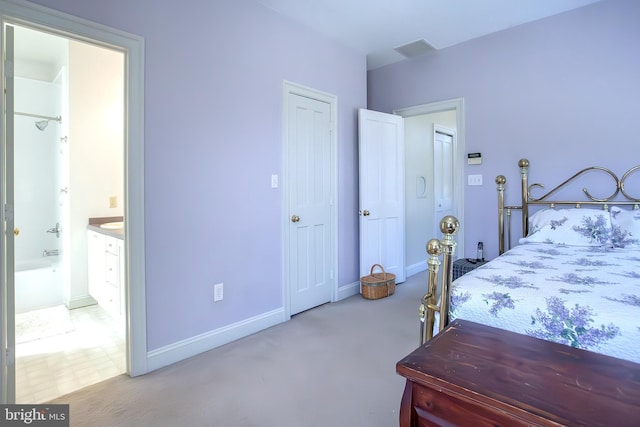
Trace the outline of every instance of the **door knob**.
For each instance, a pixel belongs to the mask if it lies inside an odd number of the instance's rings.
[[[17,236],[19,235],[20,231],[20,229],[19,228],[15,228],[14,231],[14,235]]]
[[[367,210],[364,210],[363,213],[364,216],[369,216],[370,214],[371,213]]]
[[[300,217],[296,215],[292,215],[291,219],[291,223],[292,222],[296,223],[300,221]]]

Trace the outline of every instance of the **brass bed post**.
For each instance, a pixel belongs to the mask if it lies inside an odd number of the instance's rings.
[[[528,180],[529,160],[522,158],[518,163],[520,168],[522,188],[521,190],[522,198],[522,237],[526,237],[528,234],[528,201],[529,197],[528,190]]]
[[[504,254],[504,239],[505,241],[504,230],[505,221],[504,214],[504,191],[505,187],[506,179],[503,175],[498,175],[495,180],[497,185],[498,199],[498,223],[499,245],[499,255]]]
[[[437,290],[438,272],[440,264],[439,256],[442,252],[442,245],[438,239],[430,239],[426,246],[426,250],[430,257],[427,262],[429,271],[427,292],[423,297],[419,310],[420,320],[420,336],[419,345],[422,346],[425,341],[425,326],[426,328],[426,341],[430,340],[433,336],[433,330],[435,322],[435,310],[438,310],[437,301]],[[426,318],[426,326],[425,323],[425,316]]]
[[[440,221],[440,229],[444,236],[441,243],[443,247],[443,268],[441,278],[441,289],[440,318],[439,330],[441,331],[449,324],[450,286],[452,281],[453,264],[453,260],[456,244],[454,236],[460,228],[460,224],[457,218],[448,214]]]
[[[436,312],[440,314],[439,331],[445,328],[449,322],[449,316],[450,286],[452,281],[453,265],[453,259],[456,243],[454,237],[460,227],[460,223],[456,217],[447,215],[440,222],[440,229],[444,236],[442,240],[432,239],[427,243],[426,249],[430,256],[428,262],[429,269],[428,288],[427,292],[423,297],[419,308],[420,330],[420,346],[424,345],[425,335],[428,341],[433,337],[433,333]],[[443,267],[441,276],[439,306],[437,287],[440,262],[439,257],[443,253]]]

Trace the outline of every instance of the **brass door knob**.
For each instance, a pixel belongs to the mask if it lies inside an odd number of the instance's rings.
[[[367,210],[364,210],[363,212],[363,216],[369,216],[370,214],[371,213]]]
[[[292,222],[296,223],[300,221],[300,217],[296,215],[292,215],[291,219],[291,223]]]
[[[20,231],[20,229],[16,227],[14,230],[14,235],[17,236],[19,235]]]

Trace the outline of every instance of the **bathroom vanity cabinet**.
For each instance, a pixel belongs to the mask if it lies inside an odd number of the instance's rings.
[[[124,307],[124,245],[122,239],[103,233],[87,229],[88,247],[88,283],[89,293],[107,313],[117,320],[123,321],[125,312]]]

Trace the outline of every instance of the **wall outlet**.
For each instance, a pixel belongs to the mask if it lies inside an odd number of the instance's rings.
[[[117,206],[117,196],[110,196],[109,199],[109,207],[112,208],[116,208]]]
[[[214,285],[214,302],[220,301],[223,300],[223,283],[219,283]]]

